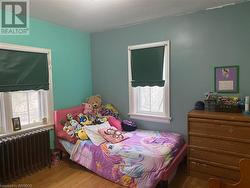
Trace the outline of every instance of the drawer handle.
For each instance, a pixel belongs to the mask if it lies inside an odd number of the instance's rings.
[[[201,164],[201,166],[206,167],[207,167],[207,164]]]
[[[207,167],[208,165],[203,163],[195,162],[191,162],[191,164],[198,166]]]

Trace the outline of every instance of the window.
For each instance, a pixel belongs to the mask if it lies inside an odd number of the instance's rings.
[[[129,114],[131,118],[148,121],[169,123],[171,119],[170,116],[170,86],[169,63],[169,40],[161,42],[146,44],[131,46],[128,47],[129,88]],[[145,50],[140,52],[139,57],[135,57],[133,54],[134,50],[141,50]],[[149,50],[159,47],[162,47],[162,50],[159,48],[155,54]],[[146,72],[151,70],[152,74],[156,74],[156,77],[148,76],[151,72]],[[154,73],[155,69],[159,68],[160,66],[161,68]],[[162,56],[162,58],[158,58],[158,56]],[[144,67],[149,67],[148,70]],[[137,62],[139,66],[135,65]],[[139,69],[140,73],[137,73]],[[150,60],[150,62],[145,62]],[[138,76],[133,76],[137,74]]]
[[[51,75],[52,77],[51,59],[50,54],[51,54],[50,50],[30,47],[19,46],[0,43],[0,50],[9,50],[18,51],[22,52],[22,51],[30,53],[31,52],[42,54],[46,54],[48,63],[47,62],[47,67],[49,78],[48,82],[49,82],[48,90],[39,89],[31,90],[24,90],[20,89],[20,91],[4,91],[0,92],[0,133],[4,133],[6,134],[11,133],[13,129],[12,122],[12,117],[19,117],[20,119],[22,129],[33,128],[48,125],[53,125],[53,117],[52,80]],[[39,88],[40,86],[35,86],[33,87]],[[34,80],[31,82],[36,84]],[[48,87],[46,86],[42,86],[40,87]],[[17,85],[16,88],[20,86]]]

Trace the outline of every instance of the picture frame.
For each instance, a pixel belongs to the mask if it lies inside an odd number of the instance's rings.
[[[21,126],[20,117],[14,117],[13,119],[12,117],[13,131],[16,131],[21,130]]]
[[[239,93],[239,67],[238,65],[235,65],[231,66],[225,66],[215,67],[214,70],[214,88],[215,92],[220,93]]]

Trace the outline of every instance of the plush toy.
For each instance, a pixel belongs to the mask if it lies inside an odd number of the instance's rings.
[[[120,117],[119,116],[119,114],[118,110],[113,106],[115,105],[109,104],[105,104],[107,105],[103,105],[103,106],[100,113],[101,113],[102,116],[112,116],[116,118]]]
[[[72,114],[68,114],[66,115],[67,119],[67,120],[64,126],[63,130],[67,132],[67,134],[71,136],[72,137],[74,137],[78,131],[82,129],[82,126],[75,120],[73,118]]]
[[[94,124],[101,124],[108,121],[106,117],[99,117],[97,116],[94,121]]]
[[[63,126],[63,131],[65,131],[69,136],[74,137],[74,127],[72,127],[69,121],[61,120],[61,122],[60,122],[64,127]]]
[[[116,108],[113,104],[109,103],[110,104],[106,104],[104,107],[107,109],[111,110],[113,113],[118,114],[118,110]]]
[[[90,121],[87,115],[83,115],[82,113],[78,114],[77,118],[78,116],[78,122],[82,125],[91,125],[92,123],[92,121]]]
[[[83,109],[83,114],[88,115],[93,113],[93,108],[91,104],[87,103],[82,103],[84,110]]]
[[[65,131],[69,136],[74,137],[74,133],[73,129],[69,123],[67,122],[64,123],[63,131]]]
[[[68,129],[66,128],[70,126],[70,122],[69,121],[61,120],[60,123],[63,127],[64,125],[63,130],[66,131],[66,130]]]
[[[129,120],[124,120],[121,122],[122,128],[124,131],[133,131],[137,129],[137,125],[136,125],[135,121],[128,119]]]
[[[63,119],[60,123],[65,127],[63,127],[63,131],[64,131],[70,136],[73,138],[77,138],[76,137],[82,140],[88,139],[88,138],[84,130],[82,129],[82,125],[81,125],[75,120],[73,118],[72,114],[68,114],[66,115],[67,119],[66,121],[64,120]]]
[[[69,136],[74,137],[75,136],[74,127],[72,127],[68,121],[66,121],[63,128],[63,132],[64,130]]]
[[[100,95],[94,95],[96,96],[92,96],[87,99],[87,103],[91,105],[93,110],[92,115],[94,115],[98,116],[101,110],[102,106],[102,100]]]
[[[74,119],[73,118],[72,114],[67,114],[67,120],[69,121],[71,126],[77,131],[81,129],[83,127]]]
[[[79,130],[76,134],[77,138],[79,138],[81,140],[87,140],[88,138],[88,137],[84,129]]]

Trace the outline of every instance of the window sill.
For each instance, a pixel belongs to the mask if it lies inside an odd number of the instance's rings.
[[[54,124],[47,124],[43,125],[39,125],[31,127],[29,127],[22,129],[18,131],[13,131],[2,133],[0,133],[0,138],[4,138],[4,137],[17,135],[23,133],[24,133],[35,130],[43,128],[50,129],[54,129]]]
[[[171,117],[164,116],[154,115],[152,115],[144,114],[132,113],[127,114],[129,115],[131,119],[135,119],[140,120],[153,122],[164,123],[170,124],[171,118]]]

